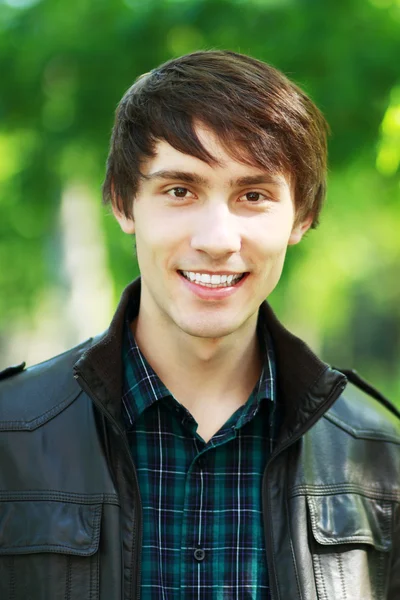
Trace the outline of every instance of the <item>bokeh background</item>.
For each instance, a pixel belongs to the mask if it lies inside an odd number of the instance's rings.
[[[288,253],[286,269],[279,286],[269,299],[285,324],[308,341],[324,359],[336,365],[357,369],[400,406],[400,15],[400,0],[0,0],[0,368],[25,359],[29,365],[49,357],[106,328],[122,288],[138,273],[133,254],[133,240],[120,232],[109,211],[101,205],[101,186],[116,102],[137,76],[171,57],[199,49],[233,49],[270,62],[304,88],[323,111],[331,125],[329,195],[320,227]]]

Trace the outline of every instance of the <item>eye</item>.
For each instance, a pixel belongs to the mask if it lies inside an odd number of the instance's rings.
[[[179,186],[177,186],[167,191],[167,194],[176,198],[187,198],[191,193],[187,188]]]
[[[263,201],[268,200],[267,196],[259,192],[253,191],[249,192],[248,192],[239,198],[252,203],[258,203]]]

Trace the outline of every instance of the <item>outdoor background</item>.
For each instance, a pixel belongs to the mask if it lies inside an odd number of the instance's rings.
[[[305,339],[327,362],[356,369],[400,405],[400,177],[400,0],[0,0],[0,368],[25,359],[29,365],[61,351],[106,328],[122,288],[137,274],[132,239],[123,235],[101,201],[101,186],[115,106],[135,78],[173,56],[199,49],[233,49],[272,63],[301,85],[322,109],[331,125],[329,195],[320,226],[299,245],[289,249],[286,268],[281,283],[270,299],[283,323]]]

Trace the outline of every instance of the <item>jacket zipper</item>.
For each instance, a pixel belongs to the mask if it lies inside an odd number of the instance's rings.
[[[92,392],[85,379],[80,374],[75,373],[74,377],[82,389],[93,401],[102,414],[110,421],[120,435],[123,441],[124,447],[128,456],[128,460],[132,468],[134,483],[133,489],[135,497],[137,510],[136,529],[134,533],[134,543],[133,554],[136,559],[136,564],[132,564],[132,570],[135,579],[134,583],[135,595],[135,599],[139,600],[140,596],[141,562],[141,549],[139,546],[139,541],[142,537],[142,505],[136,468],[134,463],[129,445],[125,433],[122,429],[119,424],[113,416],[105,410],[102,404]],[[132,556],[132,563],[135,561]]]
[[[332,405],[346,387],[347,380],[340,382],[332,391],[326,402],[315,414],[311,420],[290,439],[275,452],[270,458],[264,470],[262,491],[263,499],[263,505],[264,523],[268,518],[270,531],[271,529],[271,517],[269,507],[269,493],[264,498],[264,491],[267,487],[266,482],[267,474],[273,461],[289,447],[299,440],[319,419]],[[271,576],[271,563],[273,552],[271,537],[265,529],[266,546],[267,564],[270,587],[271,600],[278,600],[278,593],[275,578]]]

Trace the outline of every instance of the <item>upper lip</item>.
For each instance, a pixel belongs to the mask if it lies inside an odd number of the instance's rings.
[[[241,275],[245,273],[247,272],[245,271],[241,271],[235,272],[227,270],[226,271],[222,270],[214,271],[199,269],[179,269],[180,271],[196,273],[202,274],[217,275]]]

